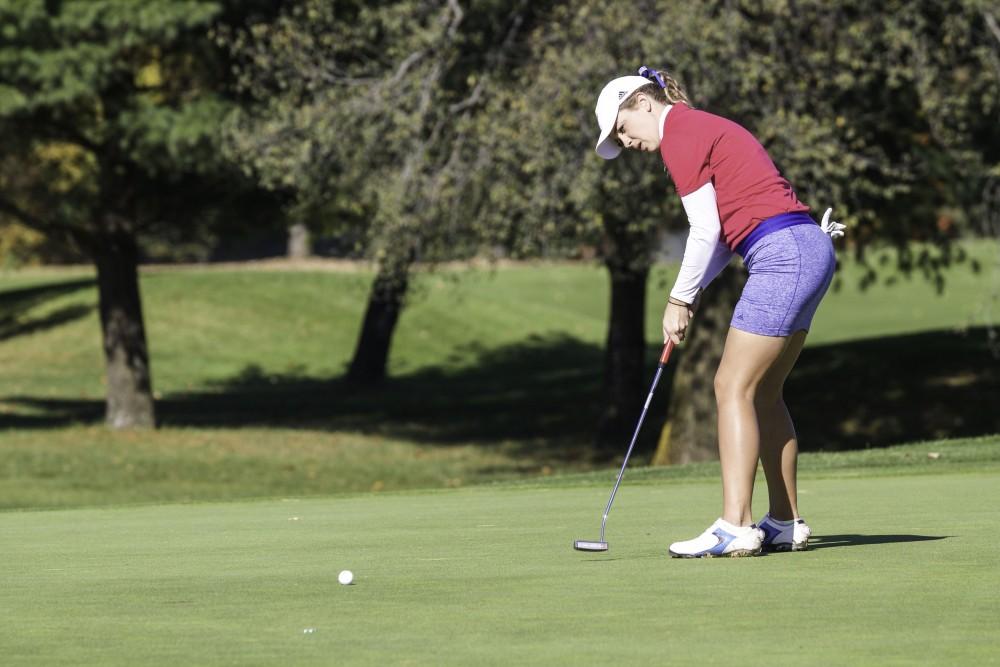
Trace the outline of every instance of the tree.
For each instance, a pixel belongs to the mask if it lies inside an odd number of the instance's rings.
[[[259,207],[259,198],[237,196],[241,191],[234,174],[218,159],[218,126],[231,105],[216,88],[225,75],[224,63],[207,38],[207,30],[225,8],[219,2],[167,0],[139,3],[116,0],[0,0],[0,30],[6,39],[0,49],[0,133],[4,152],[0,168],[0,213],[88,254],[96,266],[107,382],[106,423],[113,428],[148,427],[155,425],[150,366],[138,279],[141,234],[174,239],[213,221],[224,205]]]
[[[645,307],[647,281],[657,237],[666,229],[686,227],[678,202],[667,194],[668,179],[646,156],[625,154],[613,163],[606,163],[593,152],[597,131],[593,108],[598,92],[610,78],[633,72],[646,56],[639,40],[656,2],[612,3],[587,2],[562,4],[530,35],[528,60],[516,85],[506,92],[493,114],[494,165],[492,207],[494,225],[516,239],[523,253],[567,251],[584,244],[595,248],[609,275],[611,294],[604,366],[604,407],[598,423],[598,443],[619,445],[635,426],[646,384]]]
[[[383,380],[394,329],[405,303],[413,262],[466,256],[478,250],[486,236],[478,220],[483,178],[477,164],[484,158],[472,135],[474,119],[504,78],[521,27],[543,3],[479,0],[463,7],[457,0],[365,3],[304,0],[276,20],[222,36],[240,62],[243,87],[258,99],[256,108],[231,118],[230,153],[267,186],[294,193],[294,217],[307,221],[319,215],[336,215],[341,230],[355,238],[377,267],[348,377],[361,384]]]

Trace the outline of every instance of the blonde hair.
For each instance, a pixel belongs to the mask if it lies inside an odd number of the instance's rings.
[[[663,104],[670,104],[683,103],[693,108],[693,106],[684,90],[677,81],[666,72],[660,71],[659,74],[667,86],[661,87],[659,83],[653,82],[644,85],[635,90],[629,97],[624,100],[620,106],[621,109],[630,109],[635,108],[638,94],[642,93]]]

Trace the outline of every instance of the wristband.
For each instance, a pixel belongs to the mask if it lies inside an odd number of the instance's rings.
[[[668,303],[686,308],[690,308],[692,304],[687,303],[673,298],[674,297],[668,297]]]

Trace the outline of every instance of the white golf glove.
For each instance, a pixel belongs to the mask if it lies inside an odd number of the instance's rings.
[[[846,225],[830,220],[832,212],[832,208],[827,208],[822,218],[820,225],[822,230],[826,233],[833,239],[845,236]]]

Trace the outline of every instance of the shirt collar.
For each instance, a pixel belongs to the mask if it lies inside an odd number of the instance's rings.
[[[659,136],[661,143],[663,138],[663,130],[666,117],[672,106],[671,104],[666,105],[661,113],[659,120]]]

